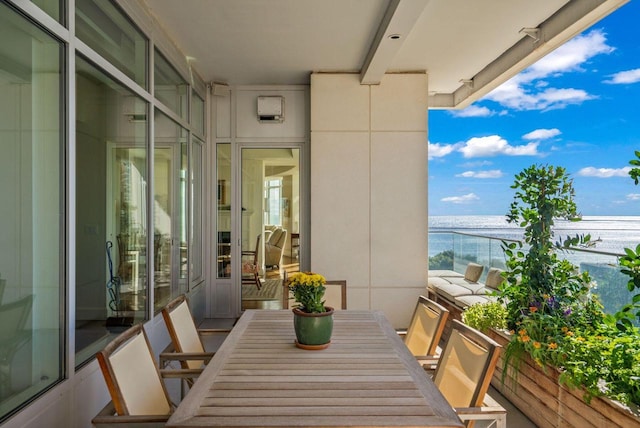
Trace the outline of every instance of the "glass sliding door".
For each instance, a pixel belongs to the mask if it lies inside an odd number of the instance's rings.
[[[296,245],[300,230],[300,148],[242,148],[241,153],[241,236],[242,256],[241,267],[242,309],[282,309],[283,290],[282,282],[285,272],[291,273],[299,270],[299,260]]]

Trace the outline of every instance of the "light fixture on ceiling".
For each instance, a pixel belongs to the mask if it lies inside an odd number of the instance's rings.
[[[392,34],[387,37],[392,40],[397,40],[401,38],[401,35],[396,33]]]
[[[540,39],[540,30],[539,28],[525,27],[518,32],[524,34],[527,36],[531,37],[534,41],[534,42],[538,42]]]

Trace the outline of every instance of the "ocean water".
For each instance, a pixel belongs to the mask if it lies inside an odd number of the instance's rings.
[[[616,254],[624,253],[624,248],[634,248],[640,244],[640,216],[584,216],[581,221],[574,222],[562,220],[555,221],[554,234],[555,240],[564,237],[579,234],[590,234],[592,240],[597,240],[594,251]],[[433,232],[458,232],[467,234],[519,240],[523,239],[523,229],[507,222],[505,216],[497,215],[493,216],[430,216],[428,222],[430,235],[429,240],[429,250],[430,256],[451,247],[451,240],[446,234],[442,235]]]

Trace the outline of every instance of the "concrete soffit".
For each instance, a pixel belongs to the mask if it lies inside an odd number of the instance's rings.
[[[468,79],[461,80],[461,86],[452,93],[429,94],[429,108],[436,109],[462,109],[479,99],[541,58],[623,5],[630,0],[571,0],[555,13],[536,28],[527,28],[521,30],[523,37],[515,44],[474,76]]]

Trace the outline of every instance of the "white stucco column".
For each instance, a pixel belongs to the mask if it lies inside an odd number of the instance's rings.
[[[320,74],[311,75],[311,268],[331,279],[346,279],[348,283],[348,308],[353,309],[382,309],[396,328],[408,326],[418,295],[425,292],[427,274],[427,74],[386,74],[379,86],[360,85],[357,74]]]

